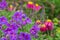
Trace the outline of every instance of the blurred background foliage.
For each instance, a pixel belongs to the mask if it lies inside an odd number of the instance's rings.
[[[31,2],[38,3],[40,5],[44,5],[45,9],[45,14],[47,19],[48,18],[52,19],[56,17],[59,19],[60,19],[60,0],[7,0],[8,3],[12,3],[15,2],[19,3],[22,2],[23,3],[23,7],[27,5],[25,4],[29,1],[33,1]],[[27,13],[28,15],[29,11],[28,10],[23,8]],[[37,11],[38,14],[39,12],[38,17],[41,15],[39,15],[41,11],[41,9],[38,13]],[[19,9],[18,6],[17,9]]]
[[[18,2],[23,1],[24,3],[30,1],[34,1],[32,2],[37,3],[41,5],[43,4],[45,7],[46,16],[47,16],[52,19],[52,18],[56,17],[60,19],[60,0],[6,0],[9,2],[15,1]]]

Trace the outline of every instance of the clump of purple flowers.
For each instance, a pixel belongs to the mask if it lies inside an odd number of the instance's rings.
[[[5,16],[1,16],[3,17],[0,17],[0,28],[1,30],[2,26],[7,24],[8,22],[7,18]]]
[[[18,25],[19,27],[20,25],[20,29],[23,25],[30,24],[32,23],[30,22],[32,22],[30,18],[26,17],[28,16],[22,12],[16,11],[18,12],[14,12],[16,13],[12,16],[12,20],[10,21],[12,21]]]
[[[8,39],[4,37],[3,36],[0,40],[6,40]]]
[[[29,33],[24,32],[20,32],[19,39],[20,40],[31,40],[31,37]]]
[[[4,36],[1,38],[1,40],[18,40],[19,39],[19,40],[31,40],[31,38],[29,33],[22,32],[20,33],[20,37],[18,33],[18,29],[20,28],[21,29],[23,26],[25,26],[26,24],[31,24],[32,21],[31,20],[29,17],[27,17],[27,15],[24,13],[20,11],[16,11],[12,17],[12,19],[8,22],[8,19],[5,16],[0,17],[0,29],[4,33]],[[6,29],[2,30],[3,25],[6,25],[7,26]],[[20,39],[22,37],[22,39]],[[23,29],[22,29],[23,30]],[[23,35],[24,34],[24,35]],[[23,36],[23,37],[22,36]]]
[[[5,1],[7,0],[2,0],[0,3],[0,10],[4,10],[7,6],[9,4]]]

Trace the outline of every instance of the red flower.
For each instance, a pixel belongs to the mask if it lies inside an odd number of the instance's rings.
[[[40,27],[40,31],[42,32],[46,32],[47,30],[45,23],[44,25],[43,23]]]

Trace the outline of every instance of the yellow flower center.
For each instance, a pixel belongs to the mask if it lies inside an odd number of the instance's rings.
[[[30,1],[29,3],[28,1],[28,4],[32,4],[34,3]]]
[[[38,6],[40,5],[36,4],[34,5]]]
[[[51,22],[50,18],[49,20],[48,18],[47,22]]]
[[[10,5],[10,9],[11,8],[14,6]]]
[[[35,21],[38,23],[40,23],[40,20]]]
[[[42,24],[41,27],[46,27],[45,24]]]

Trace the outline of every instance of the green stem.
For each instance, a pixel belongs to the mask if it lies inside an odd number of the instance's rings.
[[[43,4],[42,12],[40,14],[40,18],[42,21],[43,23],[45,19],[45,8]]]

